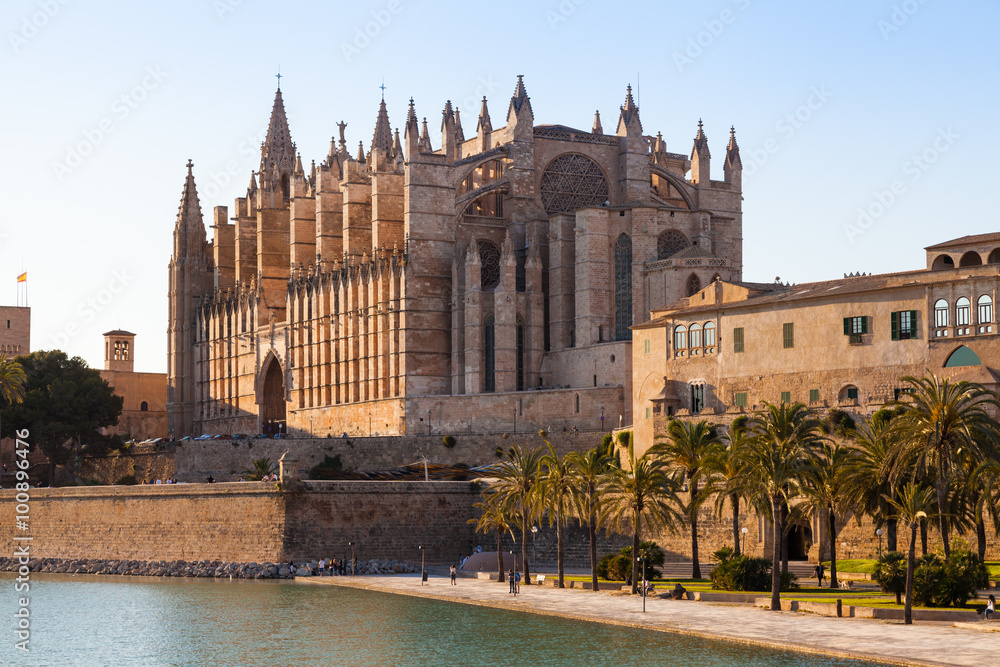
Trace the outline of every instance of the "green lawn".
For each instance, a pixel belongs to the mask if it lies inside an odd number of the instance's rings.
[[[842,560],[838,559],[837,564],[837,571],[839,572],[872,574],[874,570],[875,560],[869,559],[864,559]],[[829,571],[830,566],[830,561],[826,561],[823,563]]]
[[[1000,561],[987,561],[985,563],[990,574],[990,577],[995,579],[1000,577]]]

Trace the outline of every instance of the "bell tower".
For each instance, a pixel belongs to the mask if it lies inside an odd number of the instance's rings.
[[[105,370],[127,372],[134,372],[134,342],[135,334],[124,330],[113,330],[103,334],[105,341],[105,355],[104,366]]]

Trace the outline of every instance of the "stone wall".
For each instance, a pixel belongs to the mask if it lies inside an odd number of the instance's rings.
[[[0,352],[10,357],[30,354],[30,307],[0,306]]]
[[[133,475],[138,481],[163,480],[176,476],[176,463],[172,454],[168,452],[157,452],[155,453],[138,453],[130,455],[108,457],[95,459],[89,458],[82,458],[80,462],[79,477],[84,480],[93,480],[112,485],[124,476]]]
[[[419,561],[418,545],[426,545],[428,562],[444,562],[473,549],[473,530],[466,520],[476,513],[472,505],[480,499],[478,485],[467,482],[326,482],[304,484],[301,492],[280,492],[273,483],[238,483],[112,487],[83,487],[31,490],[29,532],[15,531],[14,491],[0,491],[0,538],[6,554],[14,553],[14,534],[32,536],[31,553],[34,558],[89,558],[145,560],[216,560],[242,562],[269,562],[349,555],[352,540],[358,558],[395,558]]]

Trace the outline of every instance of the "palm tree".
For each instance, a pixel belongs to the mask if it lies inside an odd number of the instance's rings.
[[[985,561],[985,534],[984,515],[989,518],[995,534],[1000,534],[1000,461],[994,459],[982,464],[973,472],[970,483],[976,486],[978,490],[977,502],[975,506],[975,511],[977,519],[978,554],[981,561]],[[982,535],[979,535],[981,529]]]
[[[610,456],[604,448],[599,446],[584,453],[572,452],[567,455],[574,482],[574,502],[577,516],[581,523],[586,522],[589,535],[592,584],[592,591],[598,592],[597,557],[597,531],[601,526],[603,520],[604,500],[604,489],[608,475],[612,469]]]
[[[536,489],[538,496],[538,507],[545,510],[548,514],[550,525],[555,524],[557,540],[557,575],[559,588],[564,588],[564,539],[563,528],[572,512],[575,483],[571,461],[566,457],[560,458],[550,443],[547,442],[549,452],[540,459]]]
[[[495,493],[484,494],[484,501],[473,505],[483,512],[478,519],[470,519],[468,523],[475,523],[475,531],[486,533],[495,530],[497,541],[497,549],[498,583],[505,583],[502,543],[503,533],[510,533],[513,540],[512,527],[514,522],[509,508],[499,499]]]
[[[880,410],[856,427],[852,444],[854,452],[844,471],[846,494],[853,502],[858,511],[871,517],[877,526],[886,525],[887,551],[895,551],[897,546],[896,521],[890,517],[891,509],[886,498],[895,498],[898,494],[898,484],[893,484],[890,474],[895,464],[895,455],[898,450],[895,435],[899,432],[891,427],[891,416],[887,410]]]
[[[241,474],[248,478],[249,481],[262,481],[266,477],[271,475],[276,470],[276,464],[266,457],[251,460],[251,468],[244,469]]]
[[[818,513],[826,511],[828,522],[828,541],[831,564],[830,573],[830,589],[838,589],[836,552],[837,532],[836,518],[838,513],[843,513],[852,504],[846,492],[846,471],[854,455],[854,450],[830,441],[822,443],[815,459],[815,465],[808,470],[804,476],[803,490],[806,497],[805,506]]]
[[[756,498],[758,506],[764,506],[765,499],[770,507],[773,527],[772,536],[772,589],[771,610],[780,610],[780,574],[781,546],[784,529],[781,508],[797,495],[801,477],[809,469],[809,455],[821,440],[820,423],[803,403],[773,405],[766,402],[764,411],[752,420],[752,435],[742,456],[745,467],[740,479],[740,487]]]
[[[4,354],[0,354],[0,404],[7,404],[11,405],[21,403],[24,397],[24,385],[26,381],[26,376],[21,364],[14,360],[9,358]]]
[[[949,526],[949,498],[955,467],[964,464],[973,467],[990,458],[995,451],[993,447],[997,433],[997,424],[987,411],[987,407],[1000,408],[997,397],[979,384],[962,381],[954,383],[931,374],[929,377],[917,378],[909,376],[902,379],[913,388],[906,403],[908,408],[894,423],[900,430],[901,461],[915,460],[916,464],[911,471],[895,470],[897,477],[908,471],[913,481],[922,472],[934,468],[939,524],[945,559],[950,555]]]
[[[703,467],[723,448],[718,437],[716,427],[710,425],[704,420],[697,423],[685,422],[674,419],[669,422],[667,430],[669,436],[650,448],[654,455],[664,457],[670,466],[682,472],[688,484],[689,500],[685,508],[691,531],[691,546],[693,563],[692,578],[701,579],[698,545],[698,512],[707,495],[699,493],[699,484],[704,474]]]
[[[531,584],[527,554],[527,540],[528,524],[536,514],[536,496],[534,489],[537,479],[541,455],[541,448],[526,449],[515,445],[508,454],[508,458],[495,466],[496,478],[490,488],[504,504],[516,510],[520,521],[522,559],[525,585]]]
[[[676,521],[683,520],[676,508],[683,505],[676,494],[678,483],[670,471],[666,462],[648,452],[636,459],[633,446],[630,442],[627,452],[628,458],[628,468],[616,469],[609,475],[607,486],[607,507],[608,527],[623,533],[631,528],[633,537],[632,554],[638,554],[640,539],[644,522],[649,528],[673,529]],[[631,566],[632,594],[638,591],[638,563],[633,556]]]
[[[742,551],[740,540],[740,508],[741,496],[736,486],[742,470],[741,452],[748,438],[748,419],[744,414],[732,420],[725,437],[728,444],[725,448],[720,447],[706,460],[705,469],[707,476],[706,494],[715,494],[715,514],[722,519],[725,502],[729,501],[732,513],[732,528],[734,544],[734,555],[739,556]]]
[[[914,483],[909,483],[903,488],[898,500],[888,499],[891,505],[896,511],[895,517],[910,527],[910,538],[907,562],[904,616],[904,624],[912,624],[913,577],[915,568],[915,553],[917,530],[920,521],[929,518],[928,514],[933,507],[935,491],[933,487],[924,486]]]

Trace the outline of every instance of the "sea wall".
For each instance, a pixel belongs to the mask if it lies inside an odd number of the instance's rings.
[[[259,482],[111,487],[73,487],[31,490],[26,530],[18,530],[15,521],[15,491],[0,490],[0,540],[7,555],[15,552],[15,536],[33,538],[29,541],[32,558],[214,561],[259,563],[351,556],[351,541],[358,559],[378,558],[420,560],[419,546],[425,546],[428,562],[445,562],[472,549],[475,537],[468,521],[480,496],[477,484],[466,482],[349,482],[303,483],[297,492],[280,492],[276,484]]]

